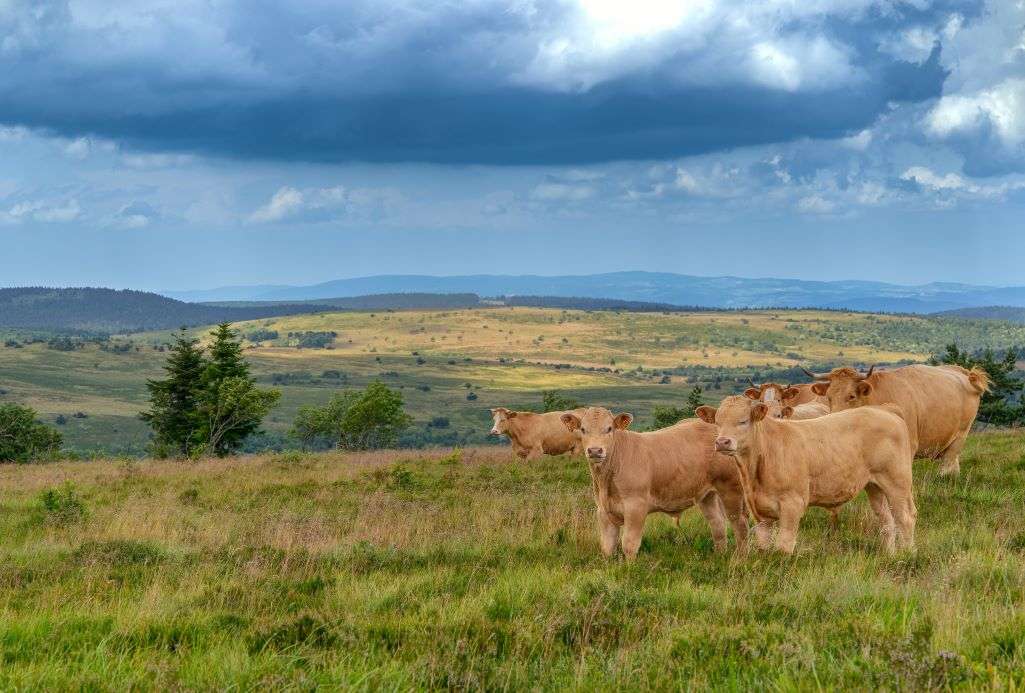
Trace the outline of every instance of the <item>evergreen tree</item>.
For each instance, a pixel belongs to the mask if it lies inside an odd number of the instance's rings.
[[[182,332],[174,334],[167,362],[164,367],[167,377],[161,380],[148,380],[146,385],[150,395],[151,410],[141,414],[140,418],[149,424],[154,433],[154,454],[158,456],[177,455],[188,456],[201,441],[201,421],[198,410],[202,395],[202,379],[206,364],[198,339],[186,337],[183,327]]]
[[[700,386],[695,386],[688,395],[687,402],[685,408],[686,413],[684,418],[690,418],[696,416],[696,409],[703,404],[701,397],[703,391]]]
[[[62,443],[62,436],[58,431],[39,421],[33,409],[13,404],[0,405],[0,462],[28,462],[57,453]]]
[[[208,351],[209,355],[201,377],[202,393],[198,408],[201,421],[200,439],[209,452],[222,456],[237,451],[247,437],[258,431],[262,420],[280,398],[280,391],[257,389],[248,363],[243,356],[240,336],[226,323],[221,323],[211,333],[212,340]]]
[[[973,356],[966,350],[960,350],[956,344],[948,344],[945,352],[940,359],[942,363],[959,365],[968,369],[975,367],[983,369],[989,377],[990,383],[989,391],[983,394],[980,403],[978,417],[980,421],[996,425],[1011,425],[1025,420],[1025,404],[1022,400],[1022,382],[1015,374],[1017,366],[1017,354],[1015,349],[1007,349],[1003,357],[998,359],[991,348],[984,349],[979,356]]]
[[[684,419],[695,417],[696,408],[702,405],[701,395],[703,390],[697,385],[690,392],[684,407],[666,406],[656,406],[652,408],[653,422],[652,430],[658,430],[675,424]]]

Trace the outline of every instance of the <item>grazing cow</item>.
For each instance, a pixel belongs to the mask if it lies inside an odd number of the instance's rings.
[[[540,414],[531,412],[515,411],[502,407],[491,409],[493,424],[490,435],[507,435],[517,456],[530,461],[536,460],[544,454],[555,455],[567,453],[580,454],[579,436],[567,430],[560,418],[564,412],[559,411]],[[586,408],[579,408],[573,411],[581,414]]]
[[[628,412],[614,416],[608,409],[592,407],[582,413],[566,412],[561,417],[566,429],[579,436],[589,464],[599,523],[601,550],[607,556],[612,556],[621,540],[623,554],[629,561],[636,557],[647,516],[656,511],[675,516],[696,503],[710,526],[715,549],[723,551],[727,544],[726,517],[733,527],[739,552],[746,551],[748,526],[739,474],[730,459],[714,451],[716,428],[692,418],[656,431],[640,433],[627,430],[633,418]]]
[[[916,510],[912,493],[913,450],[906,425],[896,405],[869,406],[802,421],[779,420],[767,417],[769,406],[737,395],[725,398],[718,409],[702,405],[696,412],[702,420],[718,425],[716,450],[733,456],[741,475],[748,507],[758,522],[754,530],[759,548],[769,548],[771,524],[778,523],[777,549],[786,553],[793,553],[799,521],[810,505],[832,508],[842,506],[864,488],[880,522],[886,551],[894,550],[894,524],[903,547],[913,547]]]
[[[947,365],[941,366],[911,365],[891,370],[876,371],[874,366],[864,375],[851,368],[838,368],[826,374],[807,373],[818,381],[813,386],[815,393],[828,397],[831,411],[836,412],[861,406],[891,403],[899,405],[907,422],[917,456],[941,460],[940,474],[958,474],[960,466],[960,453],[977,414],[981,396],[989,387],[988,375],[981,369],[968,370],[959,366]]]

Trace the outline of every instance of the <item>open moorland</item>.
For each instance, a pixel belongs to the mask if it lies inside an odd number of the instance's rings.
[[[1025,685],[1025,440],[1015,432],[972,435],[959,479],[937,477],[935,463],[917,462],[918,550],[890,557],[880,553],[875,521],[863,496],[842,510],[839,529],[831,530],[826,513],[813,510],[805,519],[794,558],[756,553],[744,561],[713,553],[707,529],[697,512],[686,512],[680,528],[664,517],[650,517],[638,560],[631,564],[600,558],[585,463],[552,457],[528,465],[495,448],[426,452],[281,454],[192,462],[103,460],[0,468],[0,688],[50,690],[341,688],[349,690],[486,689],[600,690],[706,688],[742,690],[1020,688]]]
[[[282,402],[265,423],[269,434],[253,445],[288,446],[285,435],[300,405],[324,403],[339,388],[363,387],[375,378],[401,390],[415,423],[402,442],[408,445],[484,444],[491,406],[538,407],[542,390],[555,389],[584,402],[604,404],[634,412],[640,428],[648,424],[653,405],[680,404],[697,383],[711,403],[732,392],[750,376],[761,379],[798,379],[797,366],[924,361],[953,341],[968,349],[1025,345],[1025,326],[996,322],[821,311],[753,311],[674,313],[641,313],[498,307],[474,310],[322,313],[237,323],[236,327],[249,338],[246,353],[260,382],[282,390]],[[119,336],[100,343],[85,341],[68,352],[50,347],[46,335],[8,334],[20,347],[0,347],[0,400],[29,404],[51,421],[61,415],[67,447],[80,452],[139,455],[145,451],[148,431],[136,415],[146,407],[145,379],[159,376],[166,354],[158,349],[170,339],[167,332]],[[441,428],[431,423],[439,415],[447,420]],[[190,331],[204,338],[207,327]]]

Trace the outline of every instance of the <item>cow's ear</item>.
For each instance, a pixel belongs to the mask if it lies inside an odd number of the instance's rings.
[[[565,427],[570,431],[576,431],[580,426],[580,421],[578,417],[571,413],[563,413],[560,418]]]
[[[759,402],[753,405],[750,412],[750,417],[752,422],[758,422],[765,418],[768,412],[768,407],[765,403]]]
[[[872,386],[869,382],[862,381],[857,384],[857,394],[861,397],[866,397],[870,394],[872,390]]]
[[[695,413],[698,418],[707,423],[714,424],[717,409],[714,407],[703,405],[696,408]]]
[[[757,388],[752,387],[744,390],[744,395],[750,399],[755,400],[760,400],[761,391]]]
[[[787,388],[783,391],[781,395],[781,399],[785,401],[786,400],[795,398],[799,396],[800,392],[798,388],[792,386]]]
[[[817,382],[813,384],[811,388],[813,392],[817,395],[822,396],[826,395],[826,391],[827,392],[831,382]]]
[[[503,413],[506,418],[515,418],[518,414],[518,412],[511,410],[505,410]]]
[[[794,412],[794,408],[791,406],[784,406],[781,411],[782,418],[787,419],[791,418]]]
[[[633,421],[633,416],[629,413],[620,413],[614,418],[613,423],[614,427],[619,430],[624,430],[628,428]]]

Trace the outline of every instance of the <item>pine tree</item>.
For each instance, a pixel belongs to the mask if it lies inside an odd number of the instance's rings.
[[[280,391],[257,389],[249,365],[242,353],[241,339],[236,331],[232,330],[229,323],[221,323],[211,332],[212,342],[209,348],[209,356],[201,378],[202,395],[199,404],[199,415],[201,420],[200,437],[208,452],[221,456],[237,451],[247,437],[258,431],[263,418],[280,398]]]
[[[701,397],[702,393],[702,388],[699,386],[695,386],[688,395],[687,402],[685,408],[686,414],[686,418],[694,417],[696,414],[696,409],[703,404]]]
[[[148,380],[146,386],[150,393],[151,409],[139,416],[149,424],[154,433],[154,454],[161,456],[172,454],[188,456],[201,441],[198,407],[202,396],[202,379],[206,363],[197,339],[187,338],[182,327],[182,332],[173,335],[174,342],[170,348],[167,363],[164,367],[167,377],[162,380]]]
[[[965,350],[961,350],[954,344],[948,344],[944,355],[940,359],[942,363],[959,365],[968,369],[978,367],[984,370],[990,378],[990,390],[982,395],[977,418],[982,422],[997,425],[1011,425],[1025,420],[1025,404],[1022,400],[1023,382],[1014,375],[1017,367],[1017,353],[1015,349],[1008,349],[1002,358],[998,359],[992,349],[988,348],[975,358]]]

